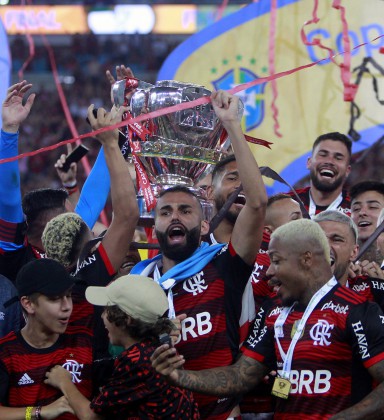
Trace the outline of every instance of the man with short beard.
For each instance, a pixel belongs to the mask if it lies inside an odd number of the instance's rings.
[[[350,139],[346,136],[337,132],[320,135],[314,142],[312,152],[312,156],[308,158],[307,167],[310,171],[310,186],[296,191],[303,202],[305,207],[312,219],[317,214],[325,210],[338,210],[350,216],[350,200],[347,193],[343,188],[345,182],[351,170],[350,161],[352,144]],[[289,194],[294,198],[293,192]]]
[[[212,93],[212,103],[215,112],[230,136],[235,155],[242,164],[238,171],[247,200],[242,205],[234,225],[229,243],[209,245],[205,242],[201,242],[201,237],[208,233],[209,225],[204,219],[201,204],[195,195],[187,188],[179,186],[163,191],[158,200],[155,211],[155,232],[160,245],[161,254],[151,260],[142,261],[132,269],[131,274],[140,274],[152,277],[167,291],[171,317],[184,313],[188,316],[182,323],[180,339],[176,346],[184,355],[188,366],[193,369],[203,369],[209,367],[227,366],[234,362],[239,352],[240,338],[239,324],[242,313],[242,296],[252,270],[254,261],[261,242],[267,199],[266,192],[258,166],[243,135],[238,115],[238,98],[223,91]],[[222,420],[240,415],[237,397],[219,398],[198,395],[194,397],[198,404],[201,417]]]

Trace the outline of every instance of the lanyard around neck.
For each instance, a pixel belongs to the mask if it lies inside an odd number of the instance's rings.
[[[294,350],[298,340],[299,340],[304,329],[308,319],[322,298],[333,289],[338,282],[333,276],[329,281],[318,290],[312,297],[302,317],[298,323],[297,328],[288,349],[287,354],[285,354],[279,341],[279,337],[282,337],[283,326],[297,302],[296,302],[290,307],[284,307],[282,312],[281,312],[274,325],[275,337],[283,363],[283,369],[280,376],[289,381]]]

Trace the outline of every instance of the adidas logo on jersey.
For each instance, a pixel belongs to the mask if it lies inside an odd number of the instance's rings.
[[[26,372],[20,379],[18,382],[18,385],[22,385],[33,384],[34,382]]]

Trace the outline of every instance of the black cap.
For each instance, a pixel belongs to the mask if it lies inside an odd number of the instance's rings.
[[[74,278],[69,275],[64,266],[54,260],[42,258],[44,259],[37,259],[29,262],[21,268],[16,277],[16,287],[18,291],[19,297],[28,296],[34,293],[40,293],[47,296],[57,296],[62,294],[73,286],[74,282]]]

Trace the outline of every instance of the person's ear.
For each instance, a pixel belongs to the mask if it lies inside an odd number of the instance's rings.
[[[306,251],[302,253],[300,257],[300,261],[305,268],[307,268],[307,269],[311,267],[313,258],[312,252],[308,251]]]
[[[311,161],[311,157],[308,157],[307,159],[306,168],[309,169],[310,169]]]
[[[356,261],[355,260],[358,254],[359,250],[359,246],[356,244],[355,244],[350,256],[350,262]]]
[[[28,296],[22,296],[20,300],[20,302],[24,310],[30,315],[35,313],[35,305],[30,299]]]
[[[206,189],[206,198],[209,200],[213,200],[214,193],[214,189],[212,185],[208,185]]]
[[[272,234],[273,230],[272,226],[270,225],[265,225],[264,227],[264,231],[270,235]]]
[[[346,179],[349,175],[351,171],[351,165],[348,165],[346,172],[345,178],[346,176]]]
[[[199,235],[203,236],[207,235],[209,232],[209,227],[210,229],[209,222],[207,220],[203,220],[201,223],[201,234]]]

